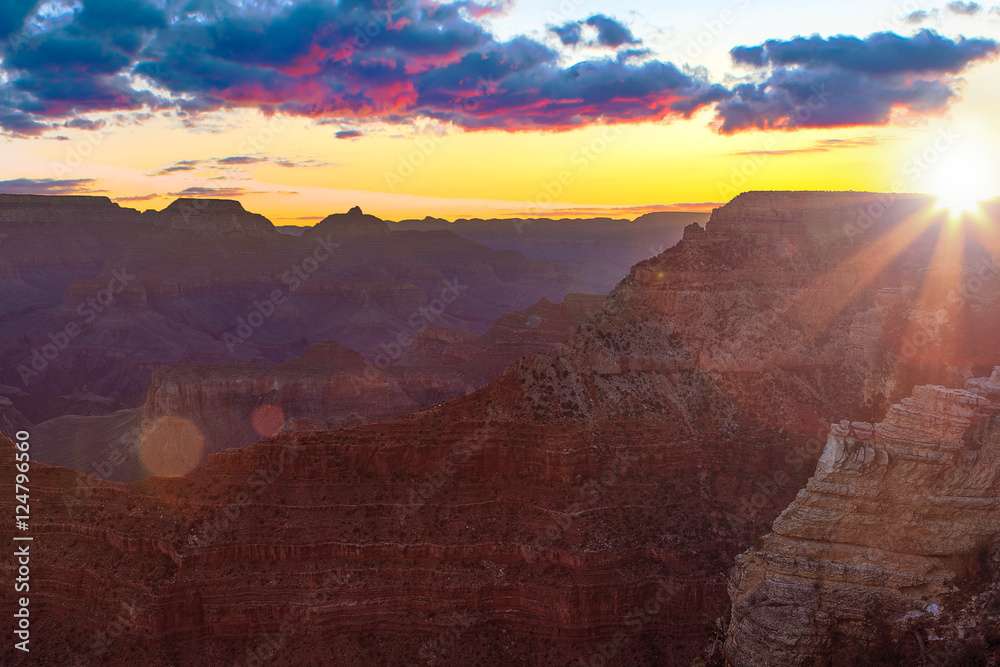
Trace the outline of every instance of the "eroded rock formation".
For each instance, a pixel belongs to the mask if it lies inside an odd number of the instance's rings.
[[[384,347],[395,355],[379,355],[375,363],[331,340],[312,347],[300,357],[275,365],[247,364],[177,364],[156,370],[143,407],[112,412],[87,410],[87,401],[98,402],[100,397],[84,393],[60,398],[74,414],[43,422],[34,430],[37,443],[58,445],[45,451],[46,462],[116,481],[137,481],[157,472],[146,465],[156,458],[144,436],[155,432],[163,420],[177,418],[192,424],[200,456],[249,445],[282,432],[327,430],[372,422],[408,413],[425,406],[471,393],[499,375],[509,363],[522,356],[559,347],[604,303],[604,296],[576,294],[557,305],[545,300],[526,310],[504,315],[482,336],[456,330],[427,326],[411,340]],[[158,447],[169,445],[162,437]]]
[[[974,624],[951,623],[951,633],[937,621],[962,614],[963,599],[949,596],[984,548],[987,552],[1000,532],[1000,367],[990,377],[970,380],[963,390],[924,385],[889,410],[884,420],[876,424],[846,421],[834,425],[814,475],[792,504],[778,517],[762,544],[739,556],[730,580],[732,611],[726,645],[727,656],[734,667],[773,665],[812,665],[816,659],[858,655],[880,629],[873,621],[882,621],[895,640],[920,635],[919,650],[946,638],[970,638],[978,631]]]

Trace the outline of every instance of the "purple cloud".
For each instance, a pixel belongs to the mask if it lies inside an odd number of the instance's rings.
[[[943,112],[956,97],[957,76],[973,64],[993,58],[998,52],[997,41],[982,39],[949,39],[927,29],[909,38],[890,33],[876,33],[865,39],[847,36],[798,38],[787,41],[772,40],[758,46],[734,48],[731,53],[734,62],[756,69],[756,80],[734,86],[731,97],[717,105],[717,118],[720,130],[727,133],[748,129],[787,129],[860,125],[882,125],[889,121],[894,110],[901,109],[920,114],[931,114]]]

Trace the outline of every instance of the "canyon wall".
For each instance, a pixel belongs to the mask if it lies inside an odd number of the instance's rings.
[[[311,347],[300,357],[275,365],[249,364],[176,364],[156,369],[144,404],[138,409],[87,411],[88,402],[103,408],[97,395],[82,393],[61,398],[67,410],[77,413],[42,422],[34,429],[35,439],[45,447],[45,461],[116,481],[138,481],[158,472],[155,464],[166,450],[189,449],[201,452],[195,463],[201,463],[203,456],[231,448],[244,447],[282,432],[326,430],[378,421],[473,392],[497,377],[509,363],[522,356],[560,347],[587,318],[603,306],[604,296],[574,294],[558,305],[544,299],[530,308],[502,316],[483,336],[439,327],[424,327],[411,338],[387,344],[375,363],[331,340]],[[160,427],[180,419],[191,426],[180,430]],[[198,443],[184,443],[193,437]]]
[[[898,664],[923,664],[915,650],[943,656],[945,640],[984,638],[986,628],[966,619],[969,596],[956,595],[973,566],[986,568],[1000,528],[1000,367],[989,378],[970,379],[963,390],[921,385],[876,424],[846,421],[834,425],[814,475],[790,506],[780,515],[760,545],[739,556],[729,583],[732,608],[725,653],[734,667],[773,665],[813,665],[814,661],[852,655],[874,643],[871,635],[883,631],[882,641],[917,638],[908,661],[903,661],[906,645],[893,647]]]
[[[885,394],[901,364],[918,385],[932,372],[966,379],[997,350],[997,327],[979,329],[976,347],[919,345],[915,364],[899,345],[911,339],[910,314],[932,312],[936,296],[920,290],[935,261],[943,226],[924,198],[851,193],[747,193],[716,212],[705,228],[690,225],[679,245],[635,267],[597,312],[561,348],[519,359],[483,389],[393,420],[332,431],[281,434],[250,447],[216,454],[192,474],[129,484],[102,482],[62,469],[38,466],[38,596],[42,658],[78,653],[104,665],[243,662],[278,645],[289,663],[420,664],[685,664],[702,651],[726,598],[726,571],[791,501],[812,472],[832,421],[881,421]],[[958,280],[991,253],[971,237],[956,268]],[[986,322],[997,317],[989,285],[968,302]],[[899,300],[883,321],[899,316],[899,331],[876,335],[888,295]],[[961,330],[965,308],[946,312]],[[106,627],[121,615],[111,642]]]

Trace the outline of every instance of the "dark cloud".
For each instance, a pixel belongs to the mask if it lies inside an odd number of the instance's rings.
[[[979,14],[982,10],[982,6],[974,2],[963,2],[956,0],[947,4],[946,9],[951,13],[966,16],[973,16]]]
[[[827,152],[836,149],[853,148],[870,146],[879,144],[880,140],[874,137],[869,137],[858,139],[829,139],[817,141],[811,146],[802,148],[786,149],[740,151],[732,154],[739,156],[751,156],[760,155],[777,156],[808,153]]]
[[[363,136],[363,132],[353,129],[343,129],[345,130],[338,131],[335,135],[336,138],[341,139],[350,139],[357,138]]]
[[[582,40],[582,24],[579,22],[572,22],[561,26],[553,26],[549,28],[549,31],[556,35],[564,46],[577,46]]]
[[[0,193],[11,194],[30,194],[59,195],[104,192],[100,190],[94,190],[90,187],[95,183],[95,179],[53,179],[45,178],[39,179],[19,178],[17,179],[0,181]]]
[[[0,0],[0,39],[4,39],[13,33],[16,33],[21,30],[27,17],[33,13],[39,3],[38,0]]]
[[[618,51],[615,57],[618,62],[623,63],[633,59],[640,60],[652,56],[652,51],[648,49],[643,48],[641,49],[625,49]]]
[[[96,120],[91,120],[80,118],[75,118],[62,124],[63,127],[68,128],[79,129],[91,131],[96,131],[102,129],[107,125],[107,121],[102,119]]]
[[[547,29],[557,36],[564,46],[577,46],[584,43],[584,28],[589,27],[596,33],[594,39],[586,44],[590,46],[599,46],[611,48],[616,48],[626,45],[633,45],[641,43],[627,27],[614,19],[603,14],[595,14],[585,20],[569,22],[560,26],[551,26]]]
[[[929,20],[932,16],[936,14],[936,10],[930,12],[923,10],[917,10],[905,16],[903,20],[909,24],[919,24]]]
[[[333,166],[337,166],[336,163],[327,162],[310,158],[306,159],[275,158],[271,160],[271,164],[287,168],[315,168]]]
[[[608,121],[629,122],[685,116],[723,96],[725,91],[681,71],[673,65],[657,61],[635,64],[607,60],[582,62],[563,70],[555,64],[556,54],[542,50],[532,42],[523,49],[509,48],[502,55],[471,57],[437,71],[420,86],[418,102],[421,115],[452,121],[467,128],[536,129],[558,129]],[[477,93],[464,84],[476,79],[488,84]],[[464,88],[464,96],[455,93]],[[501,82],[494,87],[490,80]]]
[[[155,199],[160,198],[161,195],[157,194],[146,194],[148,195],[124,196],[114,197],[114,201],[134,202],[143,201],[147,201]]]
[[[241,188],[220,188],[198,187],[190,187],[181,191],[168,193],[172,197],[204,197],[208,198],[217,197],[235,197],[244,196],[250,194],[260,194]]]
[[[770,40],[757,47],[736,47],[731,52],[734,62],[759,67],[767,65],[779,67],[831,68],[846,72],[880,75],[937,73],[942,74],[956,74],[973,62],[996,53],[998,44],[993,40],[960,38],[954,41],[926,28],[909,38],[890,33],[876,33],[864,39],[848,36],[797,38],[788,41]]]
[[[647,54],[635,48],[613,59],[559,66],[559,54],[526,36],[500,42],[475,19],[504,10],[510,3],[359,0],[337,3],[309,0],[285,4],[261,2],[248,9],[203,0],[169,3],[164,11],[143,2],[115,11],[111,0],[84,0],[82,11],[68,24],[32,38],[3,65],[11,80],[0,89],[0,122],[8,132],[37,135],[53,124],[85,112],[174,109],[185,123],[197,123],[198,113],[229,108],[246,107],[322,119],[404,121],[417,117],[446,119],[468,129],[568,128],[588,123],[643,121],[686,115],[718,94],[708,81],[663,62],[633,63]],[[593,44],[610,48],[640,43],[625,26],[599,13],[580,23],[595,35]],[[164,97],[132,86],[134,73],[170,92]]]
[[[597,42],[599,45],[613,48],[628,44],[636,44],[641,43],[633,35],[631,31],[622,24],[611,18],[602,14],[596,14],[587,19],[584,23],[596,29],[597,31]]]
[[[211,169],[231,171],[249,165],[267,163],[282,167],[309,168],[330,166],[334,164],[313,159],[298,160],[280,157],[250,156],[232,156],[229,157],[199,160],[181,160],[164,166],[150,175],[157,176],[194,171],[201,169]],[[209,180],[232,180],[232,174],[213,177]]]
[[[717,116],[721,131],[728,133],[751,128],[774,129],[886,124],[895,110],[903,109],[920,114],[938,113],[946,109],[956,96],[957,75],[973,64],[994,57],[999,45],[990,39],[951,40],[926,29],[909,38],[889,33],[878,33],[863,39],[848,36],[799,38],[788,41],[771,40],[759,46],[734,48],[731,53],[734,61],[758,70],[759,76],[753,82],[737,85],[732,90],[733,95],[718,105]]]
[[[198,160],[182,160],[163,167],[150,175],[165,175],[180,172],[193,171],[203,164],[206,161]]]
[[[111,0],[84,0],[79,12],[67,14],[66,21],[55,22],[51,28],[41,31],[20,31],[2,47],[3,62],[0,70],[8,80],[0,86],[0,126],[10,134],[37,135],[67,119],[89,112],[113,112],[165,106],[167,102],[146,91],[135,89],[128,74],[138,58],[145,37],[166,26],[164,14],[143,0],[122,3]],[[0,33],[21,30],[26,18],[34,14],[38,2],[29,7],[15,0],[0,0]]]
[[[81,27],[99,31],[119,29],[147,29],[162,28],[166,26],[167,20],[164,13],[146,0],[130,0],[126,3],[119,0],[85,0],[78,21]]]
[[[53,128],[50,124],[41,122],[29,113],[4,105],[0,95],[0,128],[5,133],[20,136],[38,136]]]

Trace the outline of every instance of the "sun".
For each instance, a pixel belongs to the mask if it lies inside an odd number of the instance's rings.
[[[929,193],[937,196],[939,205],[950,213],[954,219],[979,212],[982,201],[997,196],[997,179],[1000,172],[997,168],[996,158],[980,146],[964,144],[951,146],[928,172],[927,187]]]

